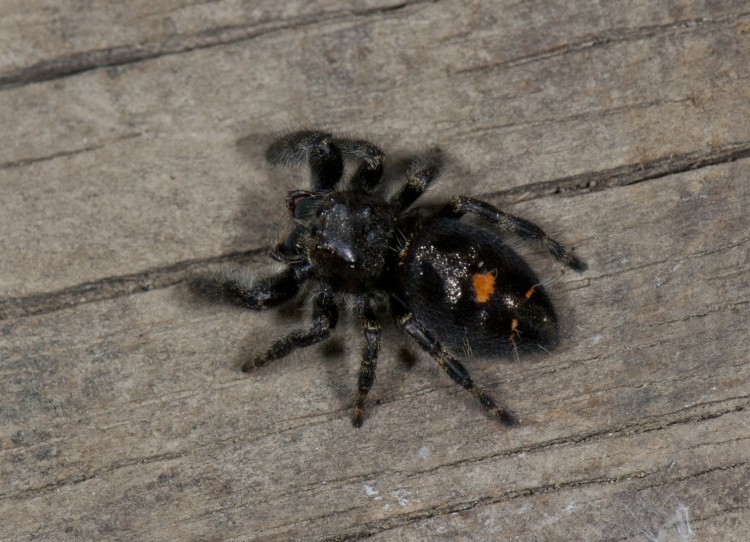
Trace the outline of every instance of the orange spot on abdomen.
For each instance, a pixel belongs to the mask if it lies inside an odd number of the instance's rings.
[[[494,291],[495,277],[492,273],[486,273],[484,274],[474,274],[472,277],[473,287],[476,301],[479,303],[484,303],[488,301]]]

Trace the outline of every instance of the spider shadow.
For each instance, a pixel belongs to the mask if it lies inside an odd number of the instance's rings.
[[[318,385],[327,387],[334,400],[329,407],[334,411],[342,410],[348,413],[353,409],[358,387],[358,375],[364,342],[361,329],[352,313],[341,302],[339,322],[332,336],[322,343],[295,351],[286,358],[274,361],[272,365],[283,364],[297,366],[297,370],[304,364],[311,364],[316,367]],[[412,371],[422,359],[408,343],[408,339],[386,318],[381,318],[383,333],[376,380],[366,402],[366,416],[381,402],[395,400],[404,394],[405,374]],[[238,372],[245,362],[263,353],[277,339],[296,329],[307,329],[312,321],[308,294],[296,297],[264,315],[272,320],[271,327],[275,330],[272,337],[263,332],[249,336],[239,344],[232,363]],[[264,372],[271,365],[259,369]],[[429,367],[423,371],[430,372]]]
[[[279,134],[273,132],[264,132],[242,136],[235,143],[236,151],[254,170],[247,183],[242,186],[237,201],[232,203],[236,208],[231,219],[231,228],[235,232],[224,248],[233,252],[256,249],[260,247],[270,247],[288,222],[285,200],[286,193],[297,185],[306,183],[304,169],[300,168],[296,175],[293,169],[289,169],[287,174],[281,174],[282,169],[272,167],[266,160],[266,150],[270,144]],[[295,180],[299,176],[299,182]]]

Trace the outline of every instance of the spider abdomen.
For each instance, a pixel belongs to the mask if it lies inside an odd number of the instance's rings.
[[[431,330],[436,339],[453,351],[464,351],[486,356],[504,356],[536,347],[551,348],[556,344],[558,334],[557,319],[551,302],[535,274],[519,255],[493,233],[471,224],[447,218],[436,218],[425,223],[412,239],[401,258],[401,292],[414,316]]]

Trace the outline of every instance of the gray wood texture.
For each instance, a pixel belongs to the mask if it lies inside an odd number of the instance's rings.
[[[0,485],[0,540],[285,540],[742,541],[750,530],[750,374],[748,324],[750,313],[750,7],[746,1],[458,2],[219,1],[93,2],[70,0],[0,1]],[[378,373],[361,430],[350,425],[362,333],[345,317],[335,339],[246,376],[238,370],[243,361],[310,317],[304,306],[259,314],[197,303],[185,294],[184,278],[218,265],[248,265],[262,273],[274,269],[265,252],[283,222],[285,192],[304,184],[305,171],[273,169],[263,161],[264,147],[281,130],[312,125],[375,139],[396,163],[435,144],[446,149],[450,163],[431,196],[474,195],[539,224],[590,264],[579,276],[524,245],[518,246],[550,284],[564,328],[560,347],[548,355],[516,360],[471,360],[473,377],[521,416],[521,426],[507,431],[492,420],[425,355],[405,364],[400,348],[415,348],[386,326]]]

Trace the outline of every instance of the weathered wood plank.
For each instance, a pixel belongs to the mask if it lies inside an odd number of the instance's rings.
[[[521,414],[522,426],[508,432],[486,417],[466,393],[454,387],[428,359],[409,369],[386,347],[364,427],[357,432],[350,425],[359,335],[349,328],[343,335],[343,354],[314,349],[246,377],[237,371],[240,361],[290,324],[289,317],[192,306],[175,287],[3,322],[3,351],[0,514],[16,539],[355,540],[375,534],[377,539],[450,539],[451,532],[467,540],[506,539],[637,539],[647,530],[673,532],[669,519],[680,503],[687,507],[697,539],[731,540],[747,522],[748,452],[750,445],[748,340],[741,326],[750,314],[747,159],[638,184],[570,198],[544,198],[515,205],[511,209],[567,236],[592,268],[582,277],[568,272],[552,286],[565,326],[561,348],[548,357],[516,363],[472,362],[473,375]],[[541,258],[538,265],[553,277],[558,267]]]
[[[750,151],[750,14],[744,1],[679,0],[619,2],[254,2],[177,0],[123,4],[36,0],[0,3],[0,409],[0,540],[688,540],[739,540],[747,532],[750,441],[748,220]],[[521,416],[523,425],[507,432],[490,419],[427,358],[411,366],[395,354],[405,342],[390,328],[362,430],[350,426],[361,333],[345,322],[332,346],[306,351],[249,376],[239,373],[240,363],[305,317],[304,311],[256,314],[194,304],[176,282],[214,262],[247,260],[256,270],[270,269],[263,246],[275,236],[286,190],[298,187],[304,172],[272,171],[263,161],[264,145],[279,128],[318,123],[375,137],[394,160],[437,143],[450,152],[450,164],[436,193],[474,193],[538,223],[581,255],[591,267],[583,276],[568,272],[550,285],[564,325],[561,347],[548,356],[514,362],[471,361],[472,375]],[[560,266],[522,246],[544,277],[557,278]]]

